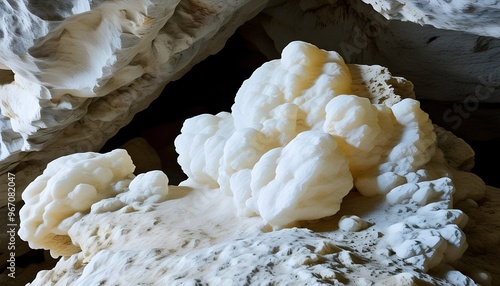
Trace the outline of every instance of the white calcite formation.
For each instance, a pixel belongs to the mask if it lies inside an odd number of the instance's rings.
[[[408,1],[386,0],[376,0],[316,1],[298,0],[282,1],[276,0],[241,29],[246,38],[253,43],[270,58],[277,58],[282,50],[290,41],[299,40],[306,41],[324,49],[337,51],[347,63],[371,65],[376,64],[389,68],[393,74],[398,74],[413,82],[419,99],[453,102],[458,104],[445,114],[439,116],[456,128],[457,121],[468,118],[471,112],[477,110],[479,102],[500,103],[500,71],[499,67],[500,49],[498,10],[500,4],[496,1],[472,1],[468,0],[446,1],[430,1],[412,0]],[[402,20],[388,20],[379,13],[389,17]],[[414,12],[414,18],[409,17]]]
[[[386,194],[391,188],[406,181],[405,177],[408,172],[414,172],[430,161],[435,152],[436,142],[432,124],[427,115],[419,107],[418,101],[408,98],[394,104],[372,104],[369,98],[354,95],[351,86],[352,81],[349,68],[337,53],[324,51],[303,42],[292,42],[283,50],[282,59],[268,62],[254,72],[250,79],[244,82],[236,96],[231,114],[203,115],[189,119],[185,124],[175,142],[181,167],[194,183],[211,187],[220,187],[223,192],[232,194],[240,212],[261,214],[271,225],[282,226],[301,219],[315,219],[335,214],[338,210],[343,197],[352,189],[354,183],[359,191],[365,195]]]
[[[33,1],[29,0],[11,1],[1,0],[0,5],[0,121],[0,172],[5,175],[7,171],[17,172],[18,186],[21,190],[40,173],[48,162],[61,156],[77,152],[98,151],[119,129],[128,124],[136,113],[146,108],[160,93],[167,83],[180,77],[195,64],[212,54],[218,52],[237,27],[264,8],[268,1],[205,1],[201,0],[163,1],[156,0],[118,1],[61,0],[57,1]]]
[[[178,186],[168,186],[168,178],[158,170],[135,176],[127,153],[120,149],[104,154],[77,154],[54,161],[48,170],[29,186],[22,196],[26,203],[21,210],[21,237],[34,246],[50,249],[53,255],[63,255],[53,270],[40,271],[31,285],[337,285],[491,285],[500,275],[497,261],[487,269],[473,256],[489,245],[493,254],[497,253],[500,222],[490,214],[499,193],[490,192],[478,177],[454,166],[467,166],[471,153],[453,154],[449,150],[469,150],[462,141],[432,124],[419,108],[407,81],[393,77],[383,67],[347,65],[337,53],[321,50],[311,44],[296,41],[289,44],[279,60],[270,61],[257,70],[242,86],[236,97],[231,113],[205,114],[187,120],[175,142],[179,155],[179,161],[189,178]],[[90,164],[108,171],[97,174],[65,176],[80,168],[84,174]],[[478,232],[491,227],[492,237],[481,242]],[[47,237],[60,237],[64,243],[47,243]],[[467,261],[476,261],[473,268],[464,266]],[[56,184],[66,177],[64,188]],[[473,239],[468,244],[468,229]],[[469,211],[470,217],[456,206]],[[65,168],[49,171],[64,164]]]
[[[81,219],[96,202],[106,202],[106,207],[118,209],[128,204],[141,203],[154,203],[162,201],[168,194],[168,178],[162,171],[152,171],[134,176],[133,174],[135,167],[128,153],[122,149],[118,149],[102,155],[97,153],[78,153],[62,157],[50,162],[43,173],[23,191],[23,199],[27,205],[20,210],[20,216],[25,217],[21,225],[18,233],[21,238],[29,242],[30,247],[37,249],[50,249],[53,257],[65,256],[73,253],[71,240],[67,235],[68,230],[73,224]],[[127,188],[127,192],[123,191]]]

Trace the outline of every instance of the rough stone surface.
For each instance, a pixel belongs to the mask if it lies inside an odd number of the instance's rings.
[[[409,1],[387,0],[363,0],[363,2],[370,4],[374,9],[385,17],[389,19],[413,22],[422,25],[431,25],[437,28],[468,32],[482,36],[500,38],[500,33],[498,18],[498,14],[500,11],[500,3],[497,1],[475,1],[471,0],[451,1],[431,1],[413,0]]]
[[[4,177],[7,170],[20,173],[18,182],[19,190],[40,173],[48,162],[58,157],[76,152],[98,151],[110,137],[130,121],[135,114],[144,109],[159,95],[165,84],[180,77],[194,65],[210,55],[218,52],[237,27],[263,9],[267,1],[61,1],[60,5],[46,4],[26,0],[13,3],[6,1],[0,2],[0,46],[3,52],[0,56],[0,74],[1,128],[0,170]],[[25,172],[26,165],[30,166],[30,172]]]
[[[83,285],[94,284],[113,285],[122,283],[161,285],[179,285],[201,283],[212,285],[258,285],[270,283],[292,284],[299,280],[302,285],[326,285],[333,283],[341,285],[353,285],[377,283],[384,285],[390,281],[396,285],[404,285],[405,280],[416,284],[429,283],[433,285],[491,285],[499,276],[495,254],[498,246],[497,219],[489,212],[497,208],[498,190],[489,189],[487,198],[482,207],[474,206],[472,200],[463,203],[461,207],[475,219],[468,224],[459,210],[449,209],[451,185],[445,180],[418,183],[424,191],[441,190],[441,197],[432,194],[425,203],[416,192],[408,201],[395,201],[392,193],[386,200],[382,197],[365,197],[354,191],[345,198],[340,212],[333,216],[319,220],[302,222],[296,227],[272,231],[259,217],[237,217],[231,199],[217,190],[195,189],[185,186],[171,186],[166,201],[155,204],[137,203],[116,209],[106,200],[93,205],[91,212],[74,225],[69,232],[73,242],[80,247],[81,251],[61,259],[52,270],[41,271],[30,285]],[[367,223],[367,227],[354,231],[347,231],[336,225],[346,216],[360,218]],[[463,243],[457,224],[463,227],[468,239],[468,251],[455,247]],[[451,261],[456,258],[462,256],[451,264],[435,264],[437,260]],[[488,239],[484,239],[484,230],[490,227]],[[465,266],[473,260],[474,268]],[[432,273],[426,270],[432,266]]]

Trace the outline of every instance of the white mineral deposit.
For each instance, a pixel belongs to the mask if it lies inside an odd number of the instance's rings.
[[[47,249],[60,260],[53,269],[40,271],[30,285],[387,285],[498,285],[498,263],[490,259],[499,251],[500,221],[491,210],[498,210],[499,193],[469,171],[467,162],[474,154],[466,143],[433,123],[415,98],[411,83],[403,78],[392,76],[385,67],[347,64],[337,52],[323,50],[307,42],[293,41],[286,46],[279,59],[269,61],[256,70],[240,87],[230,112],[202,114],[186,120],[175,142],[179,163],[188,178],[177,186],[169,185],[168,177],[160,170],[134,175],[134,164],[125,150],[117,149],[108,153],[78,153],[53,160],[38,178],[28,185],[22,196],[20,237],[32,247]],[[487,247],[497,245],[489,250],[491,255],[481,254]],[[490,235],[483,238],[487,228]]]

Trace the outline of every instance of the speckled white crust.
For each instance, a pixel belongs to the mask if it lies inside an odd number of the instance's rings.
[[[425,271],[430,261],[434,262],[449,253],[456,253],[451,234],[447,229],[457,223],[461,225],[465,223],[460,212],[446,210],[451,186],[447,180],[419,184],[423,190],[432,185],[440,185],[442,197],[435,197],[418,205],[408,199],[394,205],[379,197],[367,197],[353,191],[344,198],[343,207],[336,215],[320,220],[306,222],[299,228],[289,228],[271,231],[262,220],[255,217],[236,217],[231,199],[220,192],[213,190],[171,186],[168,200],[155,204],[146,204],[123,208],[117,211],[97,213],[92,212],[74,225],[69,232],[72,239],[82,248],[82,252],[61,259],[54,269],[40,272],[37,277],[30,285],[86,285],[91,284],[114,285],[119,284],[182,285],[198,283],[212,285],[253,285],[280,284],[321,285],[336,283],[340,285],[407,285],[426,283],[433,285],[490,285],[487,272],[480,268],[467,272],[476,276],[476,281],[445,263],[432,267],[432,272]],[[347,217],[366,222],[366,226],[354,232],[336,227]],[[399,227],[402,223],[410,228],[417,224],[424,229],[421,236],[409,237],[419,233],[418,229]],[[491,238],[482,242],[493,247],[498,241]],[[397,247],[398,234],[402,234],[402,247]],[[426,246],[434,244],[440,245],[436,249]],[[426,250],[414,256],[410,254],[420,250]],[[475,207],[476,216],[483,212]],[[460,265],[460,259],[452,265]],[[428,262],[424,257],[433,257]],[[478,221],[477,228],[484,223]],[[397,234],[397,228],[404,231]],[[489,214],[483,213],[484,220]]]
[[[405,205],[415,209],[413,214],[390,226],[387,230],[387,239],[388,243],[398,256],[409,262],[413,265],[426,271],[438,265],[442,262],[454,262],[462,256],[467,247],[465,236],[461,229],[467,224],[467,217],[462,211],[452,208],[452,195],[454,188],[449,178],[442,178],[437,180],[403,184],[391,190],[386,197],[390,205]]]
[[[417,270],[409,269],[401,270],[402,264],[392,263],[387,265],[388,261],[380,261],[385,256],[372,254],[372,260],[365,259],[368,253],[358,252],[341,245],[341,240],[337,240],[334,236],[315,233],[307,229],[293,228],[232,240],[209,247],[184,254],[172,254],[166,249],[153,248],[131,249],[124,251],[102,250],[84,268],[71,266],[82,265],[81,257],[76,255],[62,260],[59,264],[61,268],[39,273],[36,283],[30,285],[40,285],[45,282],[51,285],[65,285],[69,282],[73,285],[114,285],[126,282],[130,285],[142,284],[151,285],[265,285],[375,285],[413,285],[424,282],[445,286],[452,281],[459,283],[454,285],[474,285],[471,279],[457,272],[448,272],[449,277],[432,277]],[[71,276],[61,272],[64,265],[74,271]],[[367,243],[372,236],[357,238]],[[50,276],[58,282],[54,283],[49,281]]]

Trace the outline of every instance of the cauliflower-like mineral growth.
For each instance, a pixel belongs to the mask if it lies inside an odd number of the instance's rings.
[[[254,166],[251,172],[250,188],[253,193],[247,198],[240,196],[252,210],[259,214],[272,225],[282,226],[298,220],[313,219],[328,216],[338,211],[343,198],[352,187],[352,178],[348,170],[348,163],[343,153],[337,148],[337,144],[333,137],[326,133],[315,131],[306,131],[297,135],[289,144],[281,148],[275,148],[264,154]]]
[[[359,80],[360,76],[352,77],[351,72],[368,70],[347,65],[336,52],[322,50],[313,45],[298,40],[287,45],[282,53],[282,58],[265,63],[253,73],[251,77],[243,83],[235,98],[231,113],[223,112],[216,115],[203,114],[186,121],[175,143],[180,165],[189,178],[186,183],[218,189],[232,197],[239,215],[259,214],[271,225],[281,227],[297,221],[316,219],[332,215],[338,211],[343,198],[354,186],[364,195],[386,194],[394,187],[406,182],[405,174],[417,170],[429,162],[435,153],[436,139],[432,124],[427,114],[420,109],[419,102],[410,98],[403,99],[391,89],[385,89],[387,102],[380,102],[379,94],[374,96],[358,85],[366,84]]]
[[[134,166],[130,157],[125,150],[118,149],[105,154],[93,153],[79,153],[62,157],[51,162],[42,174],[26,188],[22,195],[25,204],[20,210],[21,221],[19,235],[23,240],[28,241],[31,248],[36,249],[41,248],[50,250],[53,257],[70,255],[78,251],[78,247],[73,245],[67,233],[70,227],[78,220],[90,211],[92,204],[106,198],[112,197],[124,191],[133,177]]]
[[[376,66],[346,65],[337,53],[324,51],[304,42],[292,42],[283,50],[282,58],[264,64],[243,84],[236,97],[231,113],[203,114],[187,120],[175,142],[180,164],[189,178],[169,191],[168,177],[159,170],[133,177],[134,167],[122,149],[106,154],[85,153],[61,158],[51,163],[45,172],[22,194],[27,204],[21,211],[21,237],[29,241],[31,246],[51,249],[53,255],[75,254],[61,260],[53,270],[40,274],[32,285],[44,285],[54,282],[86,285],[98,283],[127,284],[145,283],[136,271],[144,271],[153,284],[192,283],[234,284],[242,281],[247,284],[313,284],[321,281],[332,284],[347,282],[358,285],[406,285],[418,283],[437,285],[475,285],[470,278],[452,268],[468,260],[459,261],[468,246],[463,230],[469,218],[460,210],[452,209],[454,202],[464,200],[473,206],[484,192],[484,183],[472,174],[455,170],[452,166],[460,166],[470,155],[450,156],[438,146],[436,134],[428,116],[412,97],[411,85],[403,79],[392,78],[386,69]],[[480,272],[478,280],[488,282],[488,275]]]

